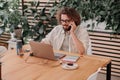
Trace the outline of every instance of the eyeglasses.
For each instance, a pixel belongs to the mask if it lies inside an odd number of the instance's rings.
[[[68,19],[64,20],[61,19],[61,23],[66,22],[64,23],[68,23],[72,20],[66,20]]]

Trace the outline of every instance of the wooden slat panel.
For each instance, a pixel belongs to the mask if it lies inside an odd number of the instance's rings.
[[[120,35],[119,34],[117,35],[111,34],[113,33],[101,32],[96,32],[98,31],[94,32],[90,32],[89,30],[89,35],[92,36],[94,36],[104,37],[111,38],[119,38],[120,40]]]
[[[94,55],[96,52],[96,54],[103,55],[110,57],[116,58],[120,59],[120,54],[113,54],[105,53],[101,52],[93,51]]]
[[[113,72],[110,74],[120,77],[120,76],[119,73],[120,75],[120,70],[118,69],[114,69],[114,68],[113,66],[111,70]],[[102,68],[103,69],[99,72],[103,73],[106,73],[106,67]]]
[[[120,43],[118,42],[114,42],[106,41],[96,40],[92,40],[92,43],[101,44],[107,45],[111,45],[120,47]]]
[[[120,73],[120,70],[118,65],[112,65],[112,70],[113,70]]]
[[[111,53],[115,53],[120,55],[120,52],[117,50],[113,50],[105,48],[102,48],[94,47],[91,49],[98,51],[106,52]],[[101,49],[102,49],[102,50],[101,51]]]
[[[112,61],[112,64],[117,65],[119,65],[120,67],[120,61],[118,62]]]
[[[45,14],[46,12],[46,14],[50,14],[49,11],[50,10],[52,6],[55,1],[53,0],[38,0],[40,3],[38,7],[37,6],[38,13],[38,15],[42,8],[43,9],[45,6],[46,8]],[[23,13],[26,15],[27,15],[29,24],[31,26],[35,25],[38,21],[39,20],[34,20],[33,14],[32,16],[30,12],[25,13],[27,12]],[[31,1],[35,1],[33,0],[24,0],[24,5],[26,5],[30,8],[33,8],[30,3]],[[49,3],[46,2],[50,1],[49,2]],[[19,5],[22,6],[22,4]],[[21,8],[22,10],[22,7]]]
[[[112,75],[120,77],[119,73],[120,75],[120,72],[119,72],[112,70],[112,74],[111,72]],[[106,69],[104,69],[99,72],[103,73],[106,73]]]
[[[112,67],[111,72],[112,70],[115,74],[116,71],[116,73],[120,73],[120,69],[116,69],[119,67],[113,66]],[[103,67],[102,70],[106,70],[106,67]],[[115,69],[115,67],[116,67],[116,68]]]
[[[116,73],[112,72],[111,75],[116,76],[118,76],[119,78],[120,74],[120,73]],[[102,73],[106,73],[106,71],[101,70],[100,72]]]
[[[10,38],[10,34],[6,33],[2,33],[0,36],[0,46],[6,46],[4,47],[8,48],[8,43],[7,42]]]
[[[106,53],[99,52],[95,51],[97,52],[93,51],[93,54],[97,55],[102,56],[110,57],[113,61],[120,62],[120,60],[119,56],[117,57],[113,55],[112,56],[108,55],[113,53],[104,54]]]
[[[109,49],[120,51],[120,48],[117,46],[105,45],[99,44],[95,44],[93,43],[92,47],[96,47]]]
[[[120,39],[118,38],[114,38],[102,37],[102,38],[98,36],[92,36],[91,34],[90,38],[96,40],[100,40],[109,41],[113,42],[112,41],[116,42],[120,42]]]
[[[111,69],[112,67],[111,72],[112,70],[111,74],[116,76],[120,76],[120,34],[116,36],[116,35],[110,33],[100,32],[95,31],[97,32],[91,32],[89,31],[90,38],[92,43],[92,51],[94,55],[103,56],[110,57],[112,60],[112,64]],[[106,67],[104,67],[104,69],[100,72],[106,73]]]

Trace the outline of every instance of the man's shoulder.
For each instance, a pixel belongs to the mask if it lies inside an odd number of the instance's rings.
[[[87,34],[88,33],[86,28],[84,27],[78,26],[76,30],[76,34],[79,34],[77,35],[82,34]]]
[[[53,28],[62,28],[62,25],[58,25]]]
[[[63,30],[62,25],[58,25],[54,27],[51,32],[56,33],[62,32]]]
[[[58,25],[53,28],[56,30],[62,30],[62,25]]]
[[[85,30],[86,32],[87,28],[86,27],[78,26],[78,30],[82,31]]]

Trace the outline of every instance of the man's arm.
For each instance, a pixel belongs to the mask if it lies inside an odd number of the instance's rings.
[[[78,39],[74,32],[70,32],[72,33],[70,34],[77,49],[80,54],[83,55],[85,53],[85,49],[82,42]]]

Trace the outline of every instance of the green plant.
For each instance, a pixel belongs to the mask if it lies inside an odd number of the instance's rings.
[[[29,3],[29,7],[28,5],[24,5],[23,8],[24,8],[24,12],[25,14],[24,15],[28,17],[29,17],[29,14],[32,18],[33,17],[31,21],[32,25],[30,25],[28,29],[24,29],[27,31],[24,31],[23,36],[24,36],[28,37],[37,41],[39,41],[43,38],[45,37],[45,36],[50,30],[47,29],[53,25],[55,24],[53,24],[54,20],[50,20],[54,18],[50,17],[51,16],[44,11],[46,11],[46,7],[45,5],[42,9],[38,9],[38,8],[41,3],[38,1],[31,1],[27,3]],[[48,5],[49,1],[48,3],[45,4]]]
[[[16,28],[18,32],[17,33],[18,33],[20,34],[15,34],[15,37],[18,39],[22,39],[22,41],[24,36],[22,36],[22,32],[23,30],[24,33],[25,29],[27,29],[29,25],[26,17],[22,15],[21,11],[19,9],[19,2],[20,4],[19,0],[9,0],[11,1],[7,0],[9,1],[5,0],[7,1],[3,0],[0,0],[0,21],[1,25],[0,23],[0,29],[6,32],[11,33],[16,33],[16,30]],[[20,31],[17,29],[23,29],[22,30],[22,31],[20,30]],[[23,43],[24,45],[24,42]]]
[[[1,23],[0,27],[3,31],[7,31],[11,32],[15,31],[13,30],[19,27],[17,26],[20,25],[23,27],[28,25],[27,22],[27,20],[25,16],[22,16],[22,14],[19,10],[19,2],[20,4],[19,0],[12,0],[10,1],[0,0],[0,23]]]
[[[22,31],[22,38],[26,44],[26,40],[30,38],[31,39],[39,41],[43,38],[45,37],[45,36],[52,28],[49,27],[51,27],[53,27],[51,26],[55,24],[54,22],[56,21],[55,18],[49,16],[51,15],[45,13],[46,9],[46,5],[48,5],[49,1],[43,8],[44,9],[38,9],[39,5],[40,3],[41,5],[40,1],[31,1],[27,3],[31,5],[30,6],[28,5],[23,5],[22,8],[23,6],[24,15],[22,15],[21,10],[19,8],[19,2],[20,4],[19,0],[12,0],[8,1],[0,0],[0,28],[4,31],[11,32],[15,31],[15,29],[19,29],[19,24]],[[29,15],[34,19],[30,22],[29,23]],[[31,22],[32,24],[32,25],[30,24]],[[27,14],[28,14],[29,14],[28,16]],[[47,28],[51,28],[49,29]],[[20,30],[16,30],[18,31]],[[16,36],[18,36],[17,34]]]
[[[71,7],[75,8],[80,14],[82,18],[82,21],[85,21],[90,19],[94,20],[95,19],[98,23],[103,22],[105,21],[107,24],[106,28],[104,29],[112,29],[112,30],[117,32],[118,34],[120,31],[120,7],[119,3],[120,5],[120,0],[61,0],[58,2],[55,0],[55,2],[52,9],[51,10],[51,16],[54,16],[57,10],[62,7],[64,6]]]

